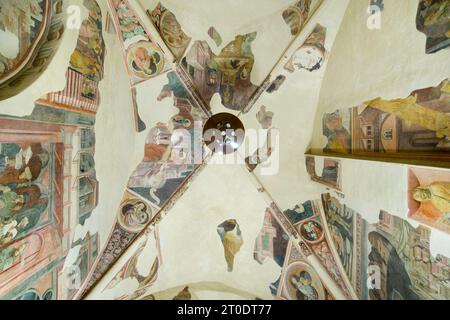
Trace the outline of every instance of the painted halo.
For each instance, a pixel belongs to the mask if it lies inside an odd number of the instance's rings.
[[[298,229],[300,234],[302,238],[303,239],[309,243],[313,243],[311,244],[317,243],[323,240],[324,236],[324,232],[322,224],[315,220],[308,220],[300,225]]]
[[[295,261],[289,265],[286,269],[283,280],[283,290],[286,297],[290,300],[325,300],[325,291],[318,275],[312,267],[306,263],[301,261]]]
[[[164,58],[163,54],[159,48],[154,44],[150,42],[140,41],[133,44],[128,48],[127,55],[127,63],[130,70],[135,76],[141,79],[146,79],[157,75],[163,71],[164,67]]]
[[[152,211],[150,206],[141,200],[137,199],[133,199],[124,202],[121,206],[120,211],[118,217],[118,221],[121,227],[125,230],[132,233],[137,233],[143,230],[150,221],[152,217]]]

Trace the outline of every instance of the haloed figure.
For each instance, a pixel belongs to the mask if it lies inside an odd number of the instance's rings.
[[[300,300],[316,300],[318,299],[318,295],[317,291],[312,285],[312,280],[311,276],[308,272],[304,271],[303,271],[297,276],[293,276],[291,279],[292,284],[297,288],[297,299]]]
[[[142,71],[146,74],[148,75],[152,75],[157,72],[157,66],[159,63],[161,59],[160,55],[156,52],[155,52],[150,55],[149,54],[147,49],[142,47],[140,47],[136,50],[135,54],[135,58],[133,63],[133,67],[137,70],[141,70]]]

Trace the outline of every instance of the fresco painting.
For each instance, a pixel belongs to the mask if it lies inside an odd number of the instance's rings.
[[[327,194],[323,196],[324,212],[332,240],[347,275],[351,282],[355,281],[355,275],[354,264],[356,259],[354,255],[355,233],[356,222],[355,221],[358,217],[358,213],[354,212],[351,208],[341,204],[336,198],[331,197]]]
[[[49,93],[45,96],[38,99],[36,103],[42,106],[47,106],[60,109],[86,113],[91,115],[96,113],[100,105],[99,82],[103,79],[104,67],[104,62],[106,53],[105,44],[102,33],[102,18],[101,9],[95,1],[91,0],[84,0],[83,4],[89,11],[88,18],[83,21],[80,28],[79,35],[75,49],[71,56],[70,60],[69,67],[66,73],[66,85],[63,91]]]
[[[314,254],[325,268],[330,277],[333,279],[344,295],[348,299],[352,299],[351,286],[350,284],[346,282],[341,270],[336,262],[339,257],[333,254],[328,243],[333,240],[329,236],[328,238],[324,228],[322,216],[324,212],[321,201],[315,200],[310,200],[296,206],[292,209],[288,209],[284,211],[284,215],[289,219],[299,237],[306,242],[309,247],[308,249]]]
[[[269,207],[267,208],[265,213],[263,226],[255,242],[254,253],[254,258],[258,263],[263,264],[267,257],[271,258],[281,267],[283,267],[288,243],[289,239],[289,235],[284,230],[273,214]]]
[[[93,168],[83,173],[79,170],[83,167],[72,166],[72,150],[78,151],[79,146],[66,143],[74,136],[80,134],[80,130],[72,127],[0,117],[1,128],[0,135],[0,157],[1,167],[0,182],[1,269],[0,276],[1,280],[0,297],[4,299],[24,299],[28,298],[41,299],[71,299],[77,291],[70,288],[70,276],[64,268],[64,261],[72,248],[79,247],[80,253],[73,266],[80,269],[80,282],[85,280],[98,252],[98,241],[95,234],[86,236],[82,239],[73,242],[73,237],[76,226],[83,223],[91,214],[97,203],[95,173]],[[51,282],[44,282],[49,286],[43,291],[43,285],[36,289],[37,283],[44,277],[51,277]]]
[[[92,287],[102,278],[105,272],[118,258],[146,227],[153,225],[157,222],[160,214],[177,200],[176,194],[181,195],[189,180],[200,167],[200,165],[194,165],[196,159],[202,159],[203,149],[197,140],[200,138],[194,132],[196,121],[201,127],[205,117],[202,110],[196,103],[174,70],[166,74],[168,83],[162,88],[157,100],[161,101],[172,97],[174,107],[178,110],[178,114],[173,115],[166,123],[159,122],[149,130],[145,140],[143,160],[130,175],[122,204],[118,211],[117,220],[89,280],[83,289],[83,295],[87,294]]]
[[[449,83],[447,78],[441,82],[438,86],[416,90],[410,94],[407,98],[401,99],[385,100],[378,98],[347,110],[339,110],[333,113],[325,114],[323,118],[323,133],[328,142],[323,152],[363,154],[383,153],[388,155],[398,153],[420,154],[432,156],[434,152],[439,157],[446,158],[449,147],[448,138],[450,134],[448,124],[450,120],[448,113],[450,109],[449,90]]]
[[[450,300],[450,261],[431,241],[431,227],[443,231],[445,237],[450,231],[450,174],[448,169],[433,167],[400,166],[408,171],[402,191],[407,198],[408,212],[398,212],[421,224],[414,228],[409,221],[380,208],[378,223],[368,223],[368,212],[352,210],[351,197],[342,194],[343,160],[331,157],[344,153],[349,157],[361,155],[403,155],[413,160],[422,159],[448,163],[450,120],[449,82],[432,62],[445,69],[440,59],[449,51],[449,2],[444,0],[420,0],[413,32],[421,32],[426,36],[425,50],[413,60],[419,66],[426,61],[430,66],[424,79],[439,79],[433,86],[413,91],[408,97],[389,99],[368,97],[359,105],[346,109],[347,104],[336,103],[337,111],[325,113],[319,126],[327,142],[323,150],[329,157],[305,155],[305,170],[295,173],[294,164],[289,175],[280,174],[283,179],[306,178],[303,186],[288,191],[275,177],[267,183],[255,175],[256,168],[266,162],[277,152],[272,145],[278,127],[293,127],[295,147],[307,129],[301,119],[293,126],[286,122],[293,110],[288,108],[295,97],[296,112],[307,118],[309,110],[316,110],[305,92],[314,90],[309,83],[295,83],[291,80],[297,75],[323,82],[334,39],[340,28],[329,9],[339,5],[317,0],[300,0],[288,7],[272,4],[282,28],[274,31],[273,48],[268,48],[265,29],[251,22],[230,32],[216,21],[204,21],[203,39],[185,33],[181,24],[185,13],[169,3],[153,1],[145,16],[137,7],[147,1],[110,0],[106,2],[82,0],[88,15],[81,23],[74,49],[67,64],[66,81],[54,92],[41,92],[38,100],[28,102],[35,108],[28,114],[0,110],[0,300],[53,300],[94,299],[104,294],[118,300],[195,300],[209,298],[260,300],[262,296],[282,300],[433,300]],[[217,221],[203,227],[210,232],[214,250],[221,255],[219,276],[214,279],[181,280],[165,287],[159,281],[165,281],[168,268],[190,268],[189,264],[167,265],[161,249],[159,222],[168,214],[208,163],[198,131],[213,113],[212,104],[217,97],[225,108],[242,117],[256,103],[259,108],[251,120],[265,135],[264,143],[245,157],[246,174],[257,182],[256,192],[266,202],[245,218],[224,214],[216,207]],[[69,1],[57,0],[3,1],[0,10],[0,101],[15,97],[34,84],[48,67],[62,68],[51,63],[64,35],[64,12]],[[124,94],[123,87],[112,93],[102,88],[114,88],[114,77],[105,78],[105,57],[116,44],[120,45],[120,60],[125,64],[130,91],[135,133],[124,140],[139,149],[140,153],[126,155],[133,163],[118,170],[128,170],[119,191],[122,198],[114,209],[99,213],[99,203],[116,200],[100,198],[100,192],[117,186],[103,185],[105,154],[98,153],[98,142],[105,143],[105,128],[118,124],[116,95]],[[261,75],[263,53],[279,58],[268,74]],[[248,270],[269,270],[270,274],[259,274],[265,283],[253,284]],[[387,15],[391,13],[392,1],[369,1]],[[398,97],[407,79],[398,73],[397,89],[382,96]],[[314,195],[318,183],[338,194]],[[380,286],[370,286],[373,269],[380,272]],[[357,11],[350,0],[343,8],[342,15]],[[147,100],[147,90],[158,90],[155,101]],[[371,83],[358,84],[376,88],[380,80],[375,76]],[[185,239],[178,248],[189,250],[189,239]],[[152,83],[157,76],[166,83],[161,87]],[[283,48],[283,34],[292,42]],[[261,227],[250,228],[260,218]],[[260,204],[248,194],[253,206]],[[147,81],[145,91],[138,85]],[[117,148],[123,147],[123,141],[117,141]],[[109,103],[102,106],[102,96]],[[20,110],[12,98],[11,105]],[[385,82],[392,80],[387,72]]]
[[[287,8],[282,12],[282,17],[287,26],[290,28],[290,32],[293,37],[299,35],[308,21],[314,14],[317,9],[321,4],[323,0],[300,0],[293,4]]]
[[[290,27],[291,33],[293,36],[298,35],[305,24],[309,16],[311,3],[311,0],[303,0],[298,2],[294,4],[296,5],[291,6],[283,12],[282,16],[286,24]]]
[[[183,85],[174,71],[167,74],[168,84],[164,86],[158,98],[159,102],[172,96],[174,100],[174,106],[178,109],[179,113],[173,116],[168,123],[159,122],[148,133],[144,149],[144,159],[132,174],[128,183],[129,188],[151,202],[158,207],[162,207],[166,202],[192,173],[196,167],[195,161],[202,157],[202,147],[198,145],[195,134],[195,123],[202,125],[204,115]]]
[[[306,258],[293,243],[294,242],[290,241],[288,247],[285,263],[280,279],[273,284],[273,289],[276,290],[278,299],[285,300],[325,300],[325,290],[319,276],[311,265],[307,262]]]
[[[278,90],[284,82],[286,80],[286,76],[282,75],[278,75],[270,84],[266,91],[268,93],[272,93],[278,91]]]
[[[335,189],[339,191],[342,190],[342,165],[340,160],[336,159],[327,158],[321,159],[317,157],[311,156],[306,156],[306,168],[311,180],[319,183],[331,188]],[[316,162],[317,166],[323,168],[320,176],[316,171]],[[324,165],[320,166],[320,163]]]
[[[422,0],[419,2],[416,19],[416,26],[418,31],[423,32],[426,36],[426,53],[431,54],[446,48],[450,45],[450,4],[444,0],[434,0],[430,1]]]
[[[245,161],[247,168],[250,172],[254,172],[259,165],[263,164],[269,160],[272,153],[274,144],[272,140],[273,124],[274,113],[268,110],[266,106],[262,105],[259,110],[256,114],[256,118],[261,127],[261,129],[266,130],[266,138],[263,144],[258,147],[253,153],[245,158]],[[276,139],[276,137],[273,138]],[[261,144],[261,142],[258,143]]]
[[[324,290],[319,278],[314,269],[306,264],[307,263],[298,262],[294,262],[288,266],[285,275],[284,283],[285,293],[288,298],[292,300],[324,300]]]
[[[100,244],[97,233],[88,233],[79,239],[74,238],[75,227],[85,223],[97,206],[98,196],[98,186],[93,155],[95,151],[95,135],[93,127],[99,102],[98,84],[102,80],[105,49],[102,33],[102,14],[100,8],[94,0],[85,0],[83,4],[90,14],[82,23],[77,43],[69,61],[66,90],[58,93],[50,93],[35,102],[35,108],[31,114],[22,118],[0,115],[0,149],[1,227],[0,244],[2,248],[1,269],[2,286],[0,290],[0,298],[26,300],[73,299],[78,291],[71,286],[73,270],[79,270],[77,280],[84,282],[98,254]],[[14,6],[32,6],[25,8],[17,7],[13,10],[33,9],[34,15],[30,15],[30,36],[27,41],[37,41],[39,28],[47,26],[49,34],[43,36],[57,41],[63,29],[60,18],[62,1],[33,1],[26,4],[14,4]],[[41,61],[45,61],[56,47],[54,42],[44,42],[39,50],[47,50]],[[71,266],[65,266],[65,259],[73,249],[79,251]],[[82,115],[88,113],[89,122],[81,124]],[[23,42],[24,50],[33,44]],[[72,94],[76,85],[78,89],[78,95]],[[17,32],[26,32],[22,25]],[[52,12],[45,11],[50,4]],[[39,68],[45,68],[47,61]],[[64,99],[57,101],[51,97]],[[11,15],[11,24],[15,17]],[[55,25],[53,19],[59,19]],[[38,52],[36,59],[41,59]],[[29,70],[30,74],[36,71]]]
[[[108,284],[103,291],[114,289],[122,281],[126,279],[137,279],[138,285],[133,294],[124,296],[125,295],[120,295],[115,299],[122,300],[133,300],[145,294],[149,288],[153,285],[157,278],[159,266],[160,266],[160,260],[157,256],[149,262],[151,266],[148,274],[142,275],[137,267],[138,263],[144,256],[144,251],[146,251],[148,257],[148,246],[152,252],[156,253],[159,239],[157,238],[153,228],[148,228],[143,236],[144,238],[142,242],[133,255],[131,256],[120,270]]]
[[[115,27],[120,40],[122,44],[124,59],[130,78],[130,85],[133,86],[156,76],[165,70],[166,57],[160,47],[145,28],[137,13],[133,10],[127,0],[109,0],[108,2],[113,12],[113,18]]]
[[[173,13],[165,7],[159,2],[155,8],[151,11],[147,9],[147,14],[155,26],[162,38],[177,60],[180,61],[184,54],[187,48],[191,41],[191,38],[183,31],[181,26]]]
[[[374,224],[370,224],[357,215],[357,221],[353,237],[355,238],[353,247],[349,248],[352,253],[355,268],[350,277],[356,293],[360,299],[379,300],[411,300],[448,299],[449,295],[448,285],[445,279],[448,274],[450,266],[448,262],[448,258],[440,254],[433,256],[430,251],[430,229],[421,225],[415,228],[405,220],[381,210],[379,216],[379,221]],[[336,225],[336,218],[326,212],[333,210],[333,202],[338,203],[342,213],[353,211],[341,204],[327,193],[323,197],[325,212],[324,217],[327,222],[328,231],[334,239],[332,228]],[[368,285],[370,275],[369,267],[379,269],[381,282],[380,287]],[[342,266],[348,265],[346,258],[340,255]],[[340,241],[332,241],[338,253]],[[346,221],[342,217],[341,225]]]
[[[227,265],[227,272],[233,272],[235,256],[239,251],[243,243],[242,232],[239,225],[235,219],[230,219],[220,224],[217,228],[217,232],[221,240],[223,245],[225,258]]]
[[[450,233],[450,173],[444,170],[433,169],[414,167],[408,167],[408,201],[409,211],[408,216],[424,224],[441,230]]]
[[[182,63],[186,73],[190,76],[196,90],[206,105],[209,106],[212,96],[216,93],[220,94],[222,103],[225,107],[234,110],[242,110],[248,103],[256,91],[258,87],[251,82],[251,75],[254,63],[254,56],[252,50],[252,44],[257,36],[257,32],[247,34],[236,36],[234,40],[227,44],[218,55],[214,54],[206,41],[194,41],[185,58],[183,58]]]
[[[302,45],[295,51],[289,60],[284,67],[287,71],[292,72],[303,69],[312,72],[321,68],[326,58],[327,51],[325,47],[326,28],[319,24],[318,24]]]
[[[214,39],[215,45],[219,47],[222,43],[222,38],[220,34],[214,27],[210,27],[208,30],[208,34],[213,41]]]
[[[2,36],[2,45],[0,51],[0,101],[15,96],[28,87],[46,70],[52,60],[61,41],[62,36],[64,32],[64,23],[62,22],[63,12],[63,0],[36,0],[24,1],[4,0],[2,4],[0,12],[0,32]]]

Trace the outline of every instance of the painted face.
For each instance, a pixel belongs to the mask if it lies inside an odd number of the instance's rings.
[[[144,224],[148,221],[148,217],[147,213],[143,212],[144,211],[140,211],[136,213],[136,218],[138,223],[140,224]]]
[[[432,197],[430,190],[423,188],[417,188],[414,192],[413,197],[416,201],[421,202],[430,201]]]
[[[305,69],[309,71],[313,71],[316,67],[321,65],[324,58],[322,52],[317,48],[313,46],[306,46],[298,49],[293,57],[293,65],[298,69]]]
[[[146,71],[149,69],[151,59],[146,49],[141,47],[136,50],[136,56],[135,61],[137,66],[142,69]]]

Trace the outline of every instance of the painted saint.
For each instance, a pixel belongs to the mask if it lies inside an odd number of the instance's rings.
[[[316,242],[320,241],[323,237],[323,229],[321,224],[316,221],[311,220],[305,223],[300,226],[300,232],[301,236],[307,241],[310,242]]]
[[[302,260],[298,260],[288,265],[284,274],[283,289],[285,296],[290,300],[323,300],[325,297],[325,291],[319,277],[313,268],[308,264]]]
[[[131,232],[137,232],[143,229],[150,220],[151,218],[151,212],[147,205],[143,202],[138,200],[131,200],[123,205],[121,209],[121,215],[119,220],[124,227]]]
[[[430,202],[440,211],[444,213],[447,217],[447,222],[450,223],[450,182],[443,182],[437,181],[425,187],[417,187],[414,192],[414,199],[419,202]]]
[[[292,275],[291,280],[293,284],[296,288],[297,290],[296,294],[297,300],[318,300],[318,295],[317,291],[312,285],[312,279],[310,274],[306,271],[302,271],[297,275]]]
[[[239,251],[243,244],[243,240],[241,231],[239,225],[235,219],[230,219],[222,223],[217,227],[217,231],[223,244],[226,263],[228,272],[232,272],[234,267],[234,262],[235,256]]]
[[[440,229],[450,234],[450,173],[445,170],[426,168],[410,167],[408,171],[408,195],[409,217],[427,225]]]
[[[147,78],[154,75],[158,73],[162,70],[164,62],[162,56],[161,52],[152,44],[148,42],[139,42],[132,46],[131,46],[128,52],[128,61],[130,68],[137,77],[143,78]]]

